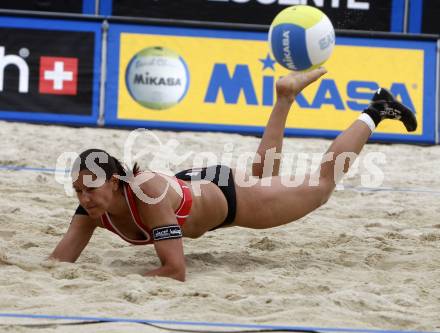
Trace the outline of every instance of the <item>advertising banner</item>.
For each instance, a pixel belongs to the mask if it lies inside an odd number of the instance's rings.
[[[168,1],[146,0],[113,0],[112,16],[130,16],[203,21],[208,21],[251,24],[269,25],[278,12],[289,6],[301,4],[314,6],[324,11],[337,29],[371,30],[376,31],[392,31],[399,32],[403,31],[404,0],[383,0],[379,1],[367,0],[259,0],[190,0]]]
[[[288,72],[276,63],[269,52],[266,33],[162,27],[141,27],[111,24],[109,35],[110,39],[108,66],[106,124],[137,127],[194,130],[212,130],[248,133],[262,133],[275,100],[275,81]],[[328,72],[324,78],[306,89],[297,99],[287,121],[286,135],[333,137],[350,125],[367,105],[375,90],[381,87],[387,88],[401,101],[416,112],[417,119],[420,125],[415,133],[408,134],[400,122],[384,121],[379,126],[372,139],[391,141],[434,142],[435,133],[435,65],[436,47],[435,42],[401,41],[339,37],[334,53],[326,65]]]
[[[25,10],[34,11],[57,12],[83,13],[83,2],[96,1],[94,0],[2,0],[0,3],[0,9]],[[88,6],[88,4],[84,4],[84,6]]]
[[[101,35],[99,23],[64,21],[32,19],[2,18],[0,22],[0,119],[27,120],[72,123],[96,123],[98,111],[100,63],[100,43]]]

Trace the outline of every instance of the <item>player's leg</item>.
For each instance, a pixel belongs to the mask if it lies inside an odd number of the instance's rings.
[[[277,99],[266,126],[256,154],[252,168],[252,175],[259,178],[279,175],[280,159],[279,157],[281,153],[285,127],[288,115],[296,96],[306,87],[326,73],[326,69],[319,68],[308,72],[292,72],[286,76],[278,80],[276,84],[276,89]]]
[[[291,222],[308,214],[323,204],[328,200],[340,178],[346,173],[378,124],[384,119],[391,119],[400,120],[409,131],[414,131],[418,125],[413,112],[395,100],[390,93],[383,89],[379,89],[375,94],[370,105],[352,125],[338,136],[332,143],[324,156],[319,169],[315,174],[307,176],[300,186],[291,186],[279,176],[272,177],[270,186],[264,186],[268,182],[259,181],[257,185],[246,188],[237,188],[237,215],[235,225],[253,228],[270,228]]]

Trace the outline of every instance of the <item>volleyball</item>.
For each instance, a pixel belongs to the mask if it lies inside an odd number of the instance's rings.
[[[290,70],[302,71],[316,68],[323,64],[331,55],[335,44],[335,35],[333,25],[327,16],[320,10],[314,7],[305,5],[296,5],[284,9],[275,17],[270,27],[268,37],[269,45],[272,53],[276,61],[282,66]]]

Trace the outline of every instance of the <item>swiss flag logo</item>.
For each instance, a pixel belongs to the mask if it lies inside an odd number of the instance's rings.
[[[78,58],[56,57],[50,57],[42,56],[40,59],[40,67],[39,90],[41,94],[71,95],[77,95]]]

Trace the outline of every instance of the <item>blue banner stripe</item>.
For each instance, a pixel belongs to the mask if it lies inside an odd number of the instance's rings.
[[[405,1],[406,0],[392,0],[391,17],[391,26],[390,31],[393,32],[403,32],[404,23]]]
[[[95,13],[95,9],[96,1],[98,0],[83,0],[83,4],[82,9],[83,14],[87,14],[94,15],[98,13]]]
[[[99,3],[99,15],[106,16],[111,16],[112,14],[112,0],[100,0]]]
[[[412,33],[420,33],[422,29],[423,4],[423,0],[412,0],[410,1],[409,10],[409,32]]]

